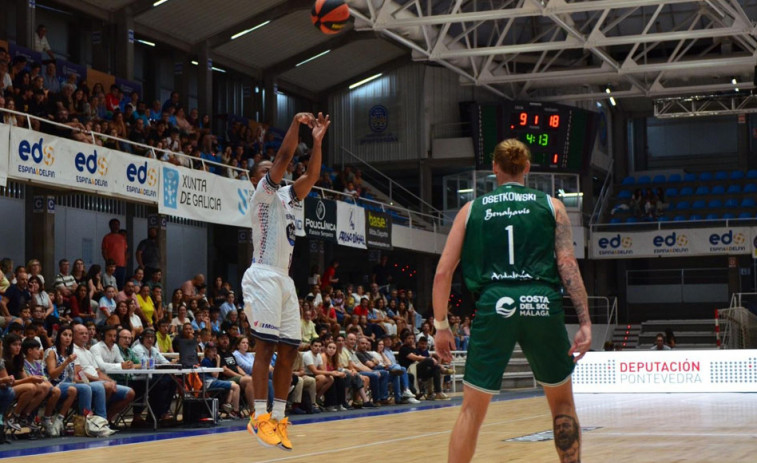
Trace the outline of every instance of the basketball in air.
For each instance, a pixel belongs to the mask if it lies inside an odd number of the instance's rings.
[[[316,28],[326,34],[335,34],[341,31],[346,25],[350,17],[350,13],[349,8],[345,2],[341,0],[316,0],[311,11],[311,19]]]

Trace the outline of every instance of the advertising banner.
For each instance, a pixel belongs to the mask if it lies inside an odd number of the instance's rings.
[[[366,242],[366,231],[365,210],[361,207],[356,206],[342,201],[337,201],[337,242],[341,245],[363,249],[367,249]]]
[[[591,257],[596,259],[615,258],[679,257],[711,255],[724,255],[753,254],[752,233],[750,227],[719,227],[717,228],[702,228],[674,229],[632,232],[625,231],[617,232],[596,232],[591,235]]]
[[[251,227],[251,220],[249,214],[252,186],[249,181],[231,179],[204,171],[188,169],[163,163],[161,167],[160,183],[158,203],[159,213],[200,221],[247,228]]]
[[[335,242],[337,241],[337,206],[334,201],[308,197],[305,200],[305,231],[309,237]]]
[[[391,234],[392,225],[391,218],[388,214],[366,210],[365,213],[366,219],[367,241],[367,245],[371,248],[390,250],[392,249]]]
[[[17,127],[12,127],[10,139],[9,177],[70,188],[76,190],[80,189],[105,193],[113,193],[114,189],[111,166],[114,158],[125,155],[108,149]]]
[[[588,352],[583,359],[578,362],[572,376],[574,393],[658,393],[683,392],[757,392],[757,350],[684,350],[651,351]]]
[[[147,202],[154,203],[158,202],[160,173],[162,162],[147,158],[135,156],[131,156],[120,154],[111,158],[111,165],[109,170],[112,174],[114,181],[114,192],[120,196],[131,198]]]
[[[7,179],[9,164],[10,129],[10,125],[4,124],[0,124],[0,186],[5,187],[7,183]]]

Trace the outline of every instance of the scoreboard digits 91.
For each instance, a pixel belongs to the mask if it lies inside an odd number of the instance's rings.
[[[565,106],[535,102],[515,102],[512,107],[506,132],[506,138],[516,138],[524,143],[529,147],[532,157],[532,167],[536,170],[580,170],[582,162],[580,158],[573,160],[570,155],[570,126],[573,113],[573,109]]]

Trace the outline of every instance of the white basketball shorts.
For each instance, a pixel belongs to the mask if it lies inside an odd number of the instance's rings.
[[[282,343],[294,346],[299,346],[301,341],[301,328],[299,304],[293,280],[282,270],[265,265],[257,264],[252,264],[245,273],[242,280],[245,313],[249,319],[253,335],[262,340],[277,343]]]

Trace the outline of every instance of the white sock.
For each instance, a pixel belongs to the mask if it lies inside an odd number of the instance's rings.
[[[278,421],[282,420],[285,416],[285,412],[286,400],[276,399],[274,401],[272,413],[272,418]]]
[[[265,400],[255,400],[254,403],[254,407],[255,417],[259,417],[268,413],[267,410],[267,401]]]

